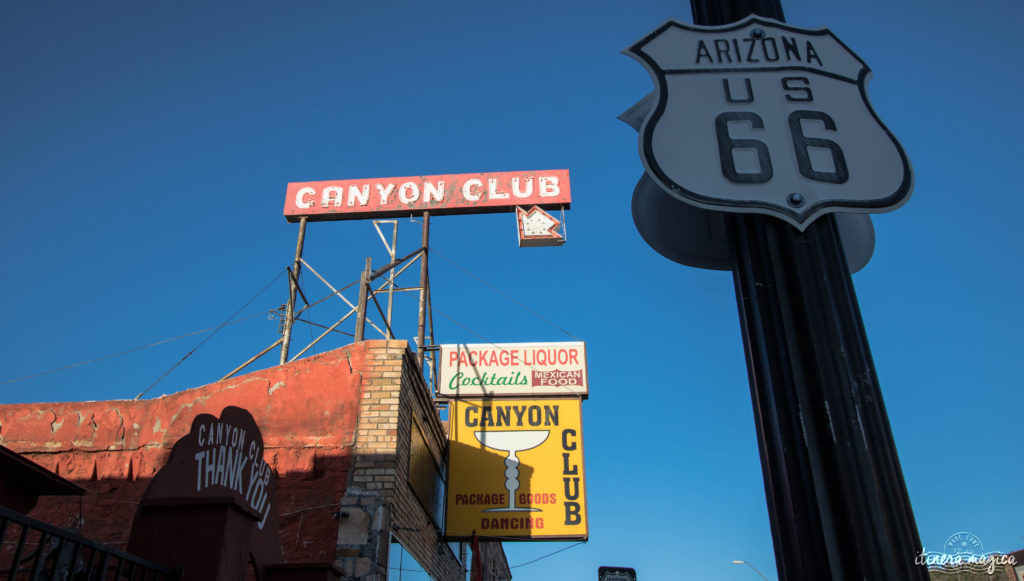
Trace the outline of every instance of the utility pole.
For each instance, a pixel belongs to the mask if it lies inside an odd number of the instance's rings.
[[[718,224],[723,231],[735,286],[779,581],[928,581],[927,567],[916,562],[921,546],[838,227],[835,212],[892,210],[908,197],[912,180],[905,154],[871,110],[864,96],[865,64],[831,35],[778,24],[785,20],[779,0],[692,0],[694,23],[717,31],[668,22],[627,50],[655,76],[657,100],[645,99],[626,114],[642,114],[641,152],[647,171],[634,196],[634,217],[640,231],[656,250],[681,263],[716,268],[713,243],[695,244],[684,224]],[[824,58],[806,48],[804,62],[784,62],[777,50],[798,36],[830,53]],[[809,150],[831,153],[831,163],[814,165]],[[762,61],[752,51],[740,53],[740,47],[762,50]],[[737,149],[754,162],[737,162]],[[754,14],[763,18],[729,26]]]
[[[833,215],[819,217],[802,232],[780,220],[763,215],[738,213],[725,215],[734,262],[733,271],[770,520],[780,581],[829,580],[928,581],[927,568],[914,564],[921,545],[847,263]],[[753,14],[785,21],[779,0],[692,0],[695,25],[724,25]]]

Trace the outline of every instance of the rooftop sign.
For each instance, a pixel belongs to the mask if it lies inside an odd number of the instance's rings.
[[[313,221],[357,219],[407,215],[428,211],[433,215],[509,211],[518,206],[538,206],[542,208],[568,208],[571,200],[568,170],[506,172],[459,174],[288,183],[284,215],[292,223],[303,217]]]
[[[544,395],[573,396],[586,397],[588,392],[585,346],[584,342],[558,342],[554,343],[460,344],[440,345],[438,396],[445,397],[539,396]]]

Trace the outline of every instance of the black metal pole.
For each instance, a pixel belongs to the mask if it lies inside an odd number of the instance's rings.
[[[830,214],[815,221],[802,233],[778,219],[754,214],[729,214],[726,219],[734,262],[734,276],[779,581],[864,580],[868,581],[929,580],[926,567],[915,563],[921,546],[848,267],[834,219]],[[692,0],[695,25],[723,25],[753,14],[784,21],[779,0]]]

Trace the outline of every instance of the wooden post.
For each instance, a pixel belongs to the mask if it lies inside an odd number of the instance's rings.
[[[354,342],[360,342],[364,340],[367,311],[367,303],[371,272],[371,257],[366,257],[365,267],[360,280],[359,296],[357,306],[357,315]]]

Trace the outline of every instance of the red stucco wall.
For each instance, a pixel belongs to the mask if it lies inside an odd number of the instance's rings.
[[[260,427],[265,445],[265,459],[279,476],[277,502],[282,548],[288,562],[334,562],[338,522],[333,514],[344,493],[351,461],[367,343],[361,343],[280,366],[150,400],[0,405],[0,443],[89,490],[84,497],[43,497],[30,516],[55,525],[75,529],[88,537],[124,549],[137,505],[152,476],[163,466],[175,441],[189,431],[193,417],[203,412],[218,416],[223,408],[232,404],[249,410]]]

